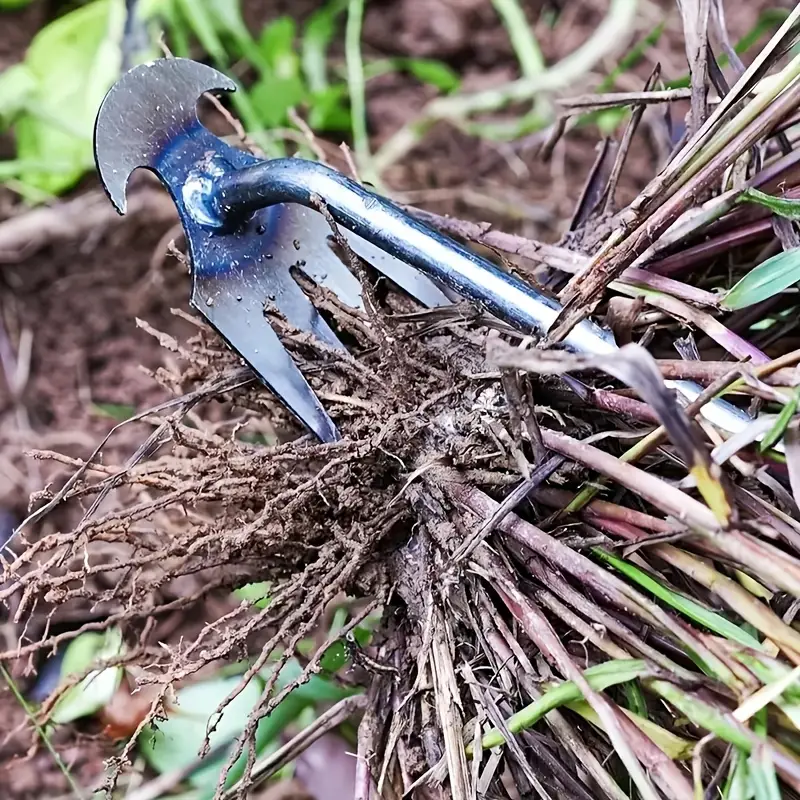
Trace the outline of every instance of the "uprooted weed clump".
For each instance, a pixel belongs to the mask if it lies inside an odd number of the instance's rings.
[[[331,644],[321,623],[337,597],[358,598],[341,638],[377,609],[382,613],[378,632],[336,679],[365,690],[340,713],[359,713],[356,796],[502,796],[690,798],[704,795],[790,797],[800,793],[797,670],[800,660],[800,564],[796,366],[800,358],[774,331],[790,332],[797,321],[785,265],[764,256],[796,252],[796,151],[792,116],[800,98],[800,64],[780,61],[795,39],[798,8],[748,69],[735,62],[737,81],[729,88],[708,62],[709,24],[691,30],[692,86],[681,94],[661,89],[656,69],[642,93],[582,99],[584,111],[624,104],[634,107],[619,147],[604,150],[589,179],[571,233],[558,247],[457,220],[422,216],[445,231],[483,246],[505,268],[548,285],[567,306],[544,344],[555,344],[589,313],[600,315],[625,347],[612,358],[574,357],[557,348],[535,348],[531,339],[465,303],[422,311],[345,252],[362,281],[365,311],[354,311],[300,274],[296,278],[348,345],[347,353],[326,347],[264,309],[343,434],[340,441],[321,445],[302,432],[212,332],[202,327],[186,343],[149,329],[166,351],[168,365],[153,375],[175,398],[125,423],[151,426],[128,463],[104,463],[99,452],[83,463],[52,452],[36,454],[73,470],[63,485],[40,494],[5,566],[0,598],[12,602],[15,621],[71,607],[88,619],[78,631],[42,628],[0,658],[25,658],[87,630],[122,626],[139,688],[154,687],[146,720],[169,713],[169,688],[216,664],[245,660],[244,684],[266,664],[301,660],[301,677],[278,689],[275,668],[228,763],[245,751],[259,778],[275,772],[283,756],[259,767],[251,742],[259,720],[318,669]],[[659,173],[629,206],[617,209],[614,191],[647,104],[677,99],[691,101],[690,125]],[[722,391],[744,406],[774,411],[727,440],[697,412]],[[661,379],[694,379],[706,387],[684,412]],[[231,589],[268,582],[269,604],[230,602]],[[135,730],[116,759],[123,764],[136,744]],[[246,782],[217,791],[221,798],[246,791]],[[731,58],[721,16],[715,33]],[[301,654],[298,643],[314,634],[315,649]],[[291,741],[293,755],[305,745],[301,733]],[[197,623],[175,629],[175,614]],[[780,77],[759,85],[770,69]],[[785,456],[771,450],[782,438]]]
[[[30,524],[59,504],[82,510],[74,527],[27,540],[24,527],[14,545],[19,556],[6,564],[3,600],[14,599],[15,618],[68,605],[104,617],[79,628],[51,635],[47,629],[12,654],[20,659],[72,639],[81,632],[120,625],[139,646],[128,650],[124,661],[149,665],[138,683],[164,686],[151,708],[158,715],[169,684],[186,680],[208,665],[255,655],[249,678],[282,646],[287,660],[300,640],[314,632],[330,603],[343,593],[372,601],[348,628],[395,595],[407,599],[413,623],[400,624],[411,643],[403,647],[389,636],[390,670],[409,691],[411,672],[403,668],[418,656],[421,621],[430,613],[434,580],[459,537],[445,525],[444,511],[415,487],[419,480],[447,474],[479,484],[510,483],[509,466],[525,460],[506,431],[507,401],[495,372],[486,371],[481,334],[475,331],[476,312],[463,305],[437,312],[421,311],[395,293],[369,294],[368,313],[345,307],[327,291],[304,282],[316,303],[352,345],[346,354],[291,328],[276,314],[271,320],[339,425],[342,441],[324,445],[294,429],[291,419],[210,330],[203,328],[185,344],[143,325],[179,360],[180,369],[160,369],[153,377],[177,398],[137,417],[154,429],[127,465],[103,464],[101,456],[83,462],[46,451],[32,454],[75,469],[58,493],[40,492]],[[271,582],[269,607],[257,614],[245,603],[200,629],[196,637],[158,652],[160,622],[177,611],[190,615],[207,598],[259,580]],[[289,691],[270,699],[267,686],[264,704],[250,717],[253,725]],[[434,533],[444,550],[419,545]],[[317,668],[324,645],[306,667],[307,675]],[[249,423],[271,421],[253,435]],[[448,580],[435,591],[451,594]]]

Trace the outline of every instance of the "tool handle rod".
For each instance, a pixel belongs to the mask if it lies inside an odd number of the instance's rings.
[[[220,175],[213,182],[209,199],[217,214],[228,226],[246,218],[259,209],[280,203],[295,202],[314,209],[321,200],[337,223],[390,254],[417,268],[424,274],[442,284],[523,332],[546,334],[561,310],[559,304],[521,280],[504,272],[485,259],[413,218],[392,202],[369,191],[340,173],[319,163],[292,158],[265,161]],[[608,354],[619,350],[611,335],[589,319],[574,327],[563,343],[573,351],[588,354]],[[740,431],[752,421],[744,411],[722,399],[713,399],[700,412],[712,423],[732,434]],[[703,390],[692,381],[665,381],[690,401]]]
[[[316,162],[292,158],[271,160],[225,174],[214,181],[212,201],[217,212],[228,225],[266,206],[293,201],[314,208],[316,197],[323,201],[334,220],[345,228],[412,266],[525,333],[545,333],[555,320],[560,310],[558,304],[519,279],[502,271],[490,262],[418,221],[390,201],[374,194],[340,173]],[[585,321],[575,328],[565,342],[572,349],[585,352],[613,352],[616,348],[611,337],[592,321]]]

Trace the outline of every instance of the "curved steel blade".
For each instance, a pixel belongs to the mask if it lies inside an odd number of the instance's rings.
[[[123,76],[108,93],[99,110],[95,127],[95,160],[106,191],[120,214],[125,212],[125,190],[130,173],[141,166],[154,172],[172,195],[183,226],[192,267],[191,303],[247,362],[263,382],[324,442],[337,439],[337,430],[308,383],[272,329],[264,313],[265,304],[274,305],[293,326],[311,332],[333,347],[343,347],[291,276],[287,259],[270,259],[269,246],[280,233],[281,209],[266,209],[254,215],[247,226],[230,233],[213,232],[199,224],[186,207],[192,200],[192,176],[218,158],[236,168],[254,164],[259,160],[224,143],[201,125],[195,108],[201,93],[213,89],[235,89],[233,82],[210,67],[183,59],[164,59],[134,68]]]
[[[95,161],[107,194],[120,213],[126,212],[126,186],[131,173],[140,166],[154,172],[172,195],[185,233],[192,269],[192,304],[248,363],[260,379],[324,442],[338,438],[337,430],[308,383],[278,339],[264,315],[264,305],[275,306],[294,327],[311,332],[330,346],[342,348],[340,341],[294,280],[290,272],[295,266],[338,295],[348,306],[362,307],[360,283],[329,246],[330,228],[322,214],[296,204],[282,204],[256,212],[245,225],[232,231],[214,230],[203,224],[201,187],[218,170],[238,169],[258,163],[258,159],[223,142],[200,124],[196,102],[205,91],[236,89],[235,83],[214,68],[186,59],[163,59],[130,69],[111,89],[100,107],[95,126]],[[450,301],[435,285],[416,270],[346,230],[342,231],[355,252],[426,305],[444,305]]]

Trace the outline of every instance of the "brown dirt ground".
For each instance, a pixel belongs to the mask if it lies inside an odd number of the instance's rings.
[[[93,407],[108,402],[143,409],[166,398],[166,391],[147,373],[164,362],[164,350],[133,322],[139,316],[163,332],[185,333],[189,326],[169,312],[172,307],[187,309],[188,278],[173,258],[153,267],[150,261],[166,230],[123,225],[112,234],[50,248],[22,262],[0,266],[0,337],[15,349],[25,330],[32,335],[30,374],[15,405],[0,376],[0,507],[18,518],[25,514],[28,492],[66,475],[21,457],[26,448],[52,449],[84,457],[112,424]],[[552,240],[562,232],[594,157],[595,137],[593,131],[570,136],[558,147],[551,163],[541,163],[529,149],[480,143],[441,126],[388,177],[395,188],[418,192],[413,201],[434,210],[482,220],[503,221],[503,226]],[[375,0],[370,3],[365,28],[365,44],[370,53],[432,56],[446,60],[476,85],[507,78],[515,72],[513,54],[487,0]],[[15,800],[55,797],[66,789],[63,779],[44,750],[24,757],[33,741],[23,711],[6,689],[0,689],[0,716],[4,736],[0,741],[0,795]],[[422,107],[430,93],[406,77],[386,76],[373,84],[369,103],[371,129],[378,143]],[[45,16],[47,3],[39,2],[27,10],[4,17],[0,37],[0,70],[15,61]],[[571,51],[595,24],[605,3],[590,0],[560,4],[575,21],[570,30],[541,40],[548,60]],[[58,751],[78,780],[90,783],[109,747],[85,733],[66,732]],[[301,17],[318,5],[315,1],[244,0],[247,19],[253,26],[288,11]],[[670,33],[656,55],[669,79],[683,70],[678,19],[673,9]],[[775,3],[738,3],[728,11],[728,24],[734,36],[750,28],[760,9]],[[651,174],[651,154],[640,146],[623,192],[630,194]],[[141,429],[119,437],[112,446],[124,449],[141,440]],[[467,187],[486,200],[468,205],[456,197]],[[13,641],[16,628],[5,622],[4,639]],[[641,68],[639,81],[652,67],[651,62]],[[0,214],[10,201],[7,195],[0,200]],[[455,190],[442,200],[442,188]],[[530,3],[534,17],[541,3]]]

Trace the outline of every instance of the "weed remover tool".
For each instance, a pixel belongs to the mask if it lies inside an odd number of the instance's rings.
[[[325,207],[355,253],[428,308],[450,303],[443,286],[525,333],[546,333],[562,309],[556,302],[462,246],[415,220],[395,205],[323,164],[295,158],[260,160],[223,142],[199,122],[196,107],[201,94],[215,90],[235,91],[235,84],[220,72],[188,59],[168,58],[138,66],[128,72],[110,89],[98,112],[95,128],[95,157],[101,180],[115,208],[125,213],[127,179],[138,166],[152,170],[171,193],[184,228],[192,271],[191,303],[294,414],[324,442],[338,439],[338,430],[265,317],[265,305],[273,304],[294,327],[310,332],[332,347],[344,347],[293,278],[291,268],[299,268],[352,307],[362,307],[361,284],[330,246],[331,227],[319,209]],[[574,352],[609,355],[618,349],[610,333],[588,320],[577,325],[563,343]],[[726,432],[736,433],[751,421],[747,414],[718,398],[704,406],[703,416]],[[700,386],[686,380],[668,383],[691,401],[701,392]]]

